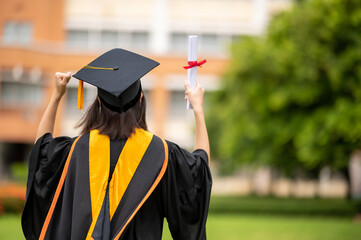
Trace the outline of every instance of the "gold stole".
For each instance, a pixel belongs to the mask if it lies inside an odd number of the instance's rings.
[[[150,143],[153,137],[151,133],[141,129],[136,129],[134,134],[131,135],[126,142],[116,165],[110,182],[109,183],[109,194],[110,218],[112,218],[132,178]],[[102,207],[102,206],[108,185],[108,181],[110,166],[110,141],[108,136],[99,134],[98,130],[93,130],[90,132],[89,145],[89,178],[92,215],[92,222],[87,235],[86,239],[90,239]]]

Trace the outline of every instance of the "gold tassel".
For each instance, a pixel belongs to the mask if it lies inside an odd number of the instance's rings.
[[[83,109],[83,100],[84,96],[83,89],[83,81],[79,80],[78,91],[78,109]]]
[[[84,69],[89,69],[104,70],[118,70],[118,66],[113,67],[109,68],[101,67],[95,67],[87,65],[82,68]]]

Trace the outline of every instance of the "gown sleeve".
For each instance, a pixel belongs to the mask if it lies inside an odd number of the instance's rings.
[[[22,227],[26,239],[37,239],[40,233],[44,221],[51,204],[51,200],[54,194],[66,160],[74,139],[67,137],[63,137],[53,138],[51,134],[47,133],[38,139],[31,152],[28,159],[28,164],[29,168],[28,173],[26,200],[24,209],[22,215]]]
[[[181,239],[197,240],[206,239],[206,225],[212,182],[211,175],[208,164],[208,156],[204,150],[198,149],[191,153],[168,141],[169,153],[168,167],[163,179],[162,188],[162,198],[164,209],[164,214],[167,220],[170,231],[174,240]]]

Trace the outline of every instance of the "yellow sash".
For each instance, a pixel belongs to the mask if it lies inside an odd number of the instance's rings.
[[[109,186],[109,195],[110,217],[112,218],[133,176],[153,137],[153,134],[141,129],[136,129],[134,134],[132,134],[125,144],[114,170]],[[92,214],[92,222],[87,235],[86,239],[90,239],[102,207],[108,183],[110,164],[110,141],[108,136],[99,134],[99,130],[93,130],[90,132],[89,145],[89,177]]]

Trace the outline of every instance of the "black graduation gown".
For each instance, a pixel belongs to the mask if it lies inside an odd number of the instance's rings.
[[[197,150],[191,153],[168,141],[168,161],[165,172],[158,185],[130,221],[119,239],[130,240],[159,240],[162,236],[163,221],[166,217],[173,239],[206,239],[206,223],[212,182],[208,164],[207,154],[202,150]],[[22,217],[22,226],[24,234],[27,239],[38,239],[53,198],[67,158],[75,138],[63,137],[54,138],[49,134],[44,134],[36,143],[29,157],[29,171],[26,202]],[[81,156],[80,158],[85,159],[85,163],[74,166],[70,164],[66,181],[72,181],[65,194],[62,188],[59,198],[62,201],[57,203],[49,225],[50,239],[84,239],[92,221],[91,210],[76,211],[81,208],[88,209],[84,207],[90,198],[89,188],[85,187],[89,178],[85,170],[83,177],[80,173],[70,179],[69,175],[77,168],[86,168],[87,155],[89,151],[86,147],[89,142],[89,134],[84,134],[76,144],[84,147],[74,148],[73,155]],[[113,239],[117,231],[117,222],[124,220],[127,204],[132,204],[135,194],[139,191],[144,191],[143,187],[147,177],[138,174],[138,178],[134,177],[125,192],[122,200],[115,212],[111,222],[106,223],[96,223],[96,228],[107,225],[98,239]],[[123,147],[126,141],[110,141],[110,176],[113,171]],[[138,168],[143,167],[143,173],[150,171],[153,167],[152,162],[146,163],[142,160]],[[101,213],[108,207],[103,204]],[[104,222],[110,218],[105,214]],[[159,139],[154,135],[155,140]]]

